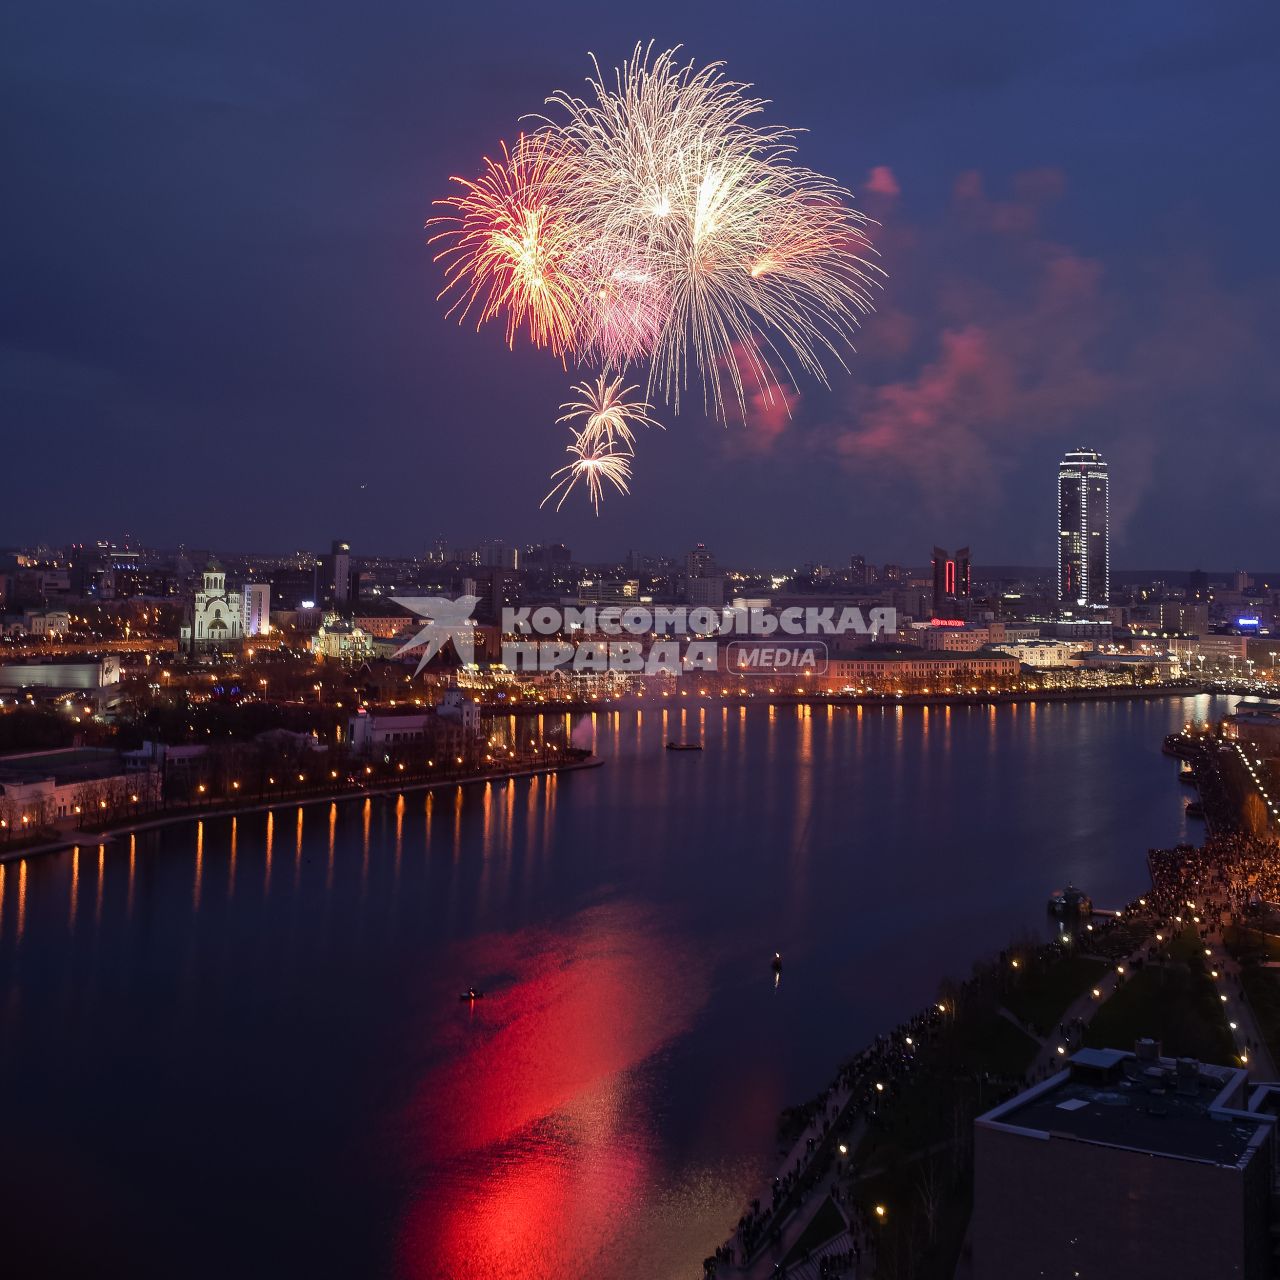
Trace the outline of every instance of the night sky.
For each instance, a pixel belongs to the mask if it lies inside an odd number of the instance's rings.
[[[973,545],[978,563],[1048,563],[1053,553],[1054,464],[1066,447],[1096,446],[1112,461],[1113,546],[1117,567],[1273,567],[1279,387],[1275,128],[1280,116],[1280,8],[1271,3],[861,3],[437,4],[130,1],[8,5],[0,26],[4,173],[0,215],[0,545],[129,535],[147,544],[283,550],[347,538],[358,551],[416,552],[434,540],[567,541],[581,558],[710,544],[729,560],[777,565],[849,555],[922,563],[933,543]],[[581,86],[591,49],[610,67],[647,39],[714,61],[773,101],[769,120],[804,128],[801,161],[838,177],[883,225],[874,235],[889,279],[846,372],[834,368],[830,391],[803,381],[791,420],[766,412],[727,429],[687,412],[641,442],[632,498],[607,501],[598,520],[576,499],[559,515],[537,508],[565,439],[553,423],[572,377],[550,356],[447,321],[421,225],[453,173],[469,174],[555,88]]]

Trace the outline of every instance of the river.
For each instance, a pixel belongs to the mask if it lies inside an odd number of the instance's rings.
[[[1046,894],[1070,878],[1106,907],[1144,889],[1146,848],[1200,837],[1160,738],[1212,706],[1208,697],[960,708],[694,707],[591,716],[603,767],[578,773],[192,822],[0,868],[0,1202],[10,1275],[395,1277],[399,1280],[690,1280],[770,1173],[778,1111],[818,1091],[840,1058],[932,997],[943,975],[958,975],[1014,937],[1044,932]],[[702,753],[664,751],[667,739],[702,732]],[[780,984],[769,969],[775,948],[785,957]],[[457,998],[471,984],[486,994],[472,1005]]]

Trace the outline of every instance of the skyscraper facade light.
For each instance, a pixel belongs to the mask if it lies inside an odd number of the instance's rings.
[[[1057,597],[1061,606],[1104,607],[1109,604],[1109,483],[1108,466],[1099,453],[1087,448],[1066,453],[1059,466],[1058,481]]]
[[[971,592],[970,550],[967,546],[959,549],[953,558],[944,548],[934,546],[932,557],[933,599],[933,616],[943,620],[960,620],[967,617],[967,605]]]

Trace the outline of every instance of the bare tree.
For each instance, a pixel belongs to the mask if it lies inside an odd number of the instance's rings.
[[[929,1153],[918,1167],[916,1191],[920,1202],[926,1237],[930,1246],[936,1241],[939,1216],[945,1197],[945,1191],[937,1153]]]

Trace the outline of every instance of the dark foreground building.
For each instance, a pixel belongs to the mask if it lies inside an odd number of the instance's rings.
[[[1033,1280],[1037,1278],[1114,1277],[1121,1280],[1163,1280],[1180,1275],[1201,1280],[1263,1280],[1271,1275],[1270,1207],[1274,1175],[1274,1115],[1259,1089],[1249,1110],[1246,1070],[1161,1057],[1157,1044],[1143,1040],[1135,1052],[1086,1049],[1075,1053],[1065,1070],[978,1118],[975,1124],[974,1275],[977,1280]]]

